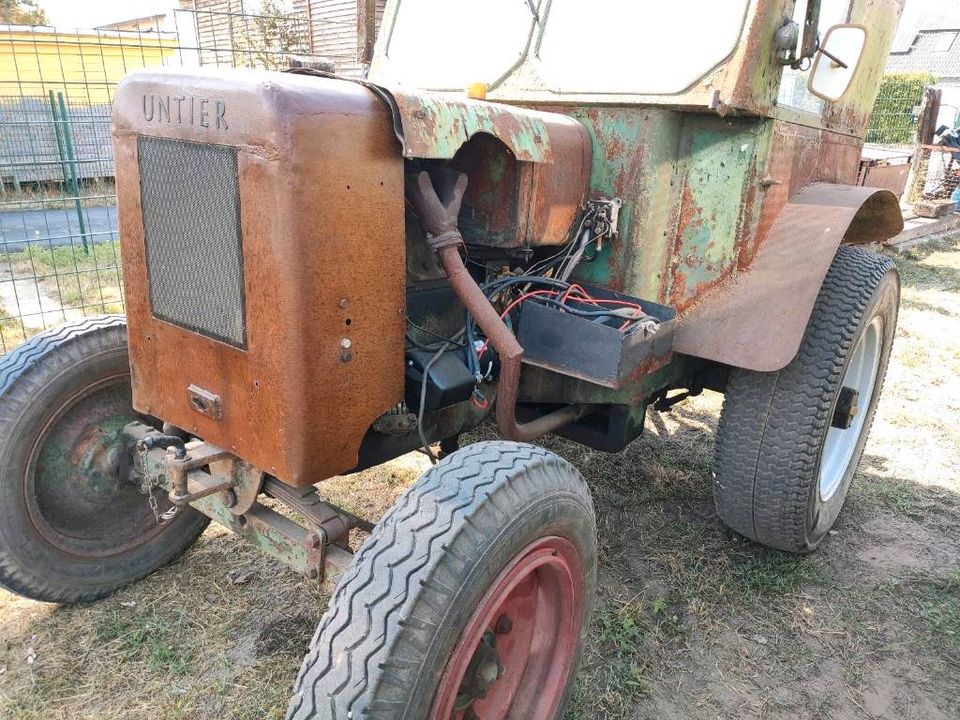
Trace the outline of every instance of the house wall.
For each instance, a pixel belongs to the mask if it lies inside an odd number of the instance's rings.
[[[106,30],[94,31],[59,32],[51,28],[0,25],[0,96],[38,96],[45,99],[49,91],[63,92],[68,102],[89,104],[110,103],[115,84],[134,68],[162,65],[176,53],[176,38],[168,34],[145,35]]]
[[[358,7],[362,0],[293,0],[293,10],[309,19],[311,53],[325,57],[334,63],[339,73],[353,77],[360,77],[366,71],[358,60],[357,33]],[[377,0],[377,26],[379,26],[386,0]]]

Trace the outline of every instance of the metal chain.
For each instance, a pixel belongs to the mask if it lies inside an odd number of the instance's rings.
[[[161,485],[156,475],[150,475],[145,472],[143,480],[140,487],[140,491],[147,496],[148,503],[154,515],[156,521],[158,525],[164,525],[173,519],[178,513],[180,507],[173,505],[164,512],[160,513],[158,502],[153,490]],[[137,451],[143,460],[143,467],[146,468],[146,457],[149,450],[145,447],[138,446]]]
[[[175,517],[179,510],[178,506],[173,505],[163,513],[159,513],[158,503],[155,496],[151,491],[148,495],[148,503],[154,515],[158,525],[164,525]]]

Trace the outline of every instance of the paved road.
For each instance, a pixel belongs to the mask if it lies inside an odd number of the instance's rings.
[[[80,227],[76,211],[72,209],[48,209],[42,210],[0,213],[0,251],[21,251],[30,243],[38,243],[48,247],[82,243]],[[101,242],[117,239],[117,229],[116,208],[112,206],[83,208],[88,240],[92,242]]]

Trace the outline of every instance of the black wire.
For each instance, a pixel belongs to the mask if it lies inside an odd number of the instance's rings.
[[[436,464],[438,460],[434,454],[427,441],[423,428],[423,421],[425,410],[425,404],[429,370],[443,354],[447,350],[448,344],[444,344],[431,358],[423,369],[420,393],[420,401],[418,410],[417,425],[418,432],[424,453],[430,458],[432,464]]]
[[[431,352],[436,350],[444,343],[440,342],[426,344],[417,340],[409,331],[405,333],[406,340],[417,349],[424,351]]]
[[[466,330],[465,328],[457,333],[449,342],[445,342],[442,346],[430,359],[424,368],[422,374],[420,394],[420,401],[417,416],[417,431],[422,444],[422,451],[430,458],[432,463],[436,464],[438,460],[432,451],[426,438],[423,427],[423,421],[425,413],[425,406],[426,394],[429,371],[439,358],[451,347],[459,344],[459,338],[465,334]]]

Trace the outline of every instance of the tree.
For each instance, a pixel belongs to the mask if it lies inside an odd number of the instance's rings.
[[[49,23],[48,15],[39,5],[37,0],[0,0],[0,23],[5,24],[38,25],[45,25]]]
[[[247,26],[244,41],[250,56],[248,61],[250,65],[271,69],[286,68],[286,54],[291,53],[302,52],[306,27],[304,20],[297,13],[288,11],[276,0],[262,0],[258,14],[253,16],[253,29]]]

